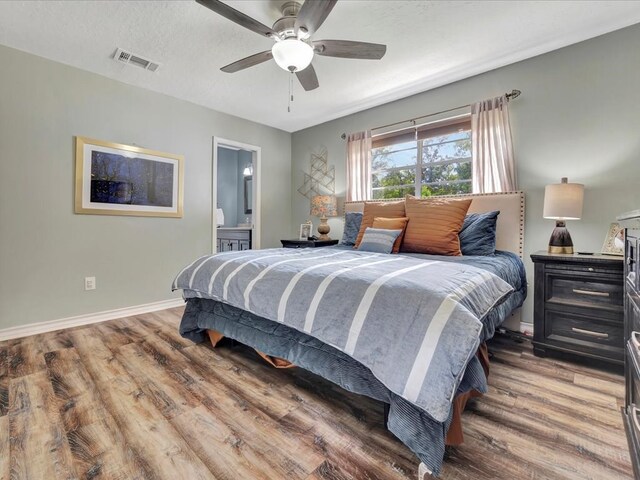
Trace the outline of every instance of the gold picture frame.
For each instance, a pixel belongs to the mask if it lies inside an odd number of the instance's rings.
[[[601,253],[607,255],[623,256],[625,248],[624,247],[625,243],[624,236],[624,228],[617,223],[611,223],[610,227],[604,242]]]
[[[75,214],[143,216],[181,218],[183,214],[184,180],[184,156],[132,146],[77,136],[76,140],[75,177]]]

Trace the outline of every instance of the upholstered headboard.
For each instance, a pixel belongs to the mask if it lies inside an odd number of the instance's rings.
[[[468,213],[479,213],[500,210],[497,222],[496,241],[496,249],[517,253],[522,259],[523,255],[524,229],[524,192],[506,192],[504,193],[453,195],[439,198],[469,198],[473,200]],[[362,212],[364,208],[364,202],[345,202],[345,212]],[[399,199],[386,199],[381,201],[396,201]]]

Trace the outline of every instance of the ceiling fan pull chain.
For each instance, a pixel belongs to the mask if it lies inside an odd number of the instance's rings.
[[[292,104],[294,98],[293,95],[292,88],[293,90],[293,76],[294,72],[291,72],[290,76],[289,77],[289,92],[288,111],[290,114],[291,110],[291,102]]]

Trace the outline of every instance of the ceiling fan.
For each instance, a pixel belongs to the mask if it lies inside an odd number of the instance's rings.
[[[323,40],[311,41],[310,37],[318,30],[336,4],[338,0],[306,0],[302,5],[296,1],[288,1],[282,5],[281,10],[283,16],[276,21],[271,28],[218,0],[195,0],[200,4],[228,19],[246,28],[276,41],[271,49],[255,54],[232,63],[221,68],[222,72],[233,73],[267,61],[273,58],[281,68],[295,74],[306,91],[312,90],[319,87],[317,75],[311,63],[315,54],[325,56],[352,59],[362,59],[379,60],[386,54],[386,45],[344,40]]]

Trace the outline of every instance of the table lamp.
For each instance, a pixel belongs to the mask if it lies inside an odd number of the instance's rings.
[[[337,198],[333,195],[317,195],[312,197],[310,215],[320,217],[320,223],[318,226],[319,240],[324,241],[332,239],[327,235],[330,231],[330,227],[327,222],[327,216],[337,216]]]
[[[584,189],[584,185],[575,183],[569,183],[567,178],[563,177],[560,184],[547,185],[545,189],[543,217],[547,219],[556,219],[556,225],[549,242],[548,252],[554,254],[574,254],[572,239],[565,225],[565,220],[578,220],[582,217]]]
[[[225,222],[223,209],[221,208],[217,208],[216,221],[218,227],[223,226]]]

